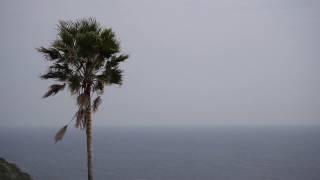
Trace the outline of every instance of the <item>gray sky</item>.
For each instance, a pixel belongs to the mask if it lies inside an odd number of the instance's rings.
[[[279,124],[283,125],[310,124],[320,124],[320,0],[179,0],[143,1],[121,0],[79,1],[57,0],[53,1],[35,0],[30,1],[0,0],[0,62],[0,126],[61,126],[68,122],[76,110],[75,99],[69,96],[67,91],[47,99],[41,98],[50,83],[39,79],[39,75],[45,71],[47,64],[35,48],[43,45],[47,46],[56,38],[56,25],[58,21],[84,17],[96,17],[101,24],[114,29],[121,42],[123,51],[131,55],[130,59],[123,66],[125,79],[123,87],[109,87],[103,97],[104,101],[99,112],[94,116],[95,126],[160,125],[260,125]]]

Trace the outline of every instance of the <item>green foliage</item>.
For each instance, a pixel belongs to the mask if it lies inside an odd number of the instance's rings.
[[[23,172],[14,164],[8,162],[4,159],[0,157],[0,180],[32,180],[32,179],[29,174]]]
[[[46,97],[54,95],[64,89],[64,86],[67,85],[72,95],[78,96],[84,94],[86,94],[89,98],[95,94],[98,99],[96,103],[92,102],[87,104],[96,104],[95,111],[101,102],[99,95],[103,93],[105,85],[122,85],[122,71],[119,67],[120,63],[128,59],[128,55],[122,54],[120,52],[120,46],[112,29],[102,27],[94,18],[85,18],[73,21],[59,21],[58,28],[57,39],[52,43],[50,47],[42,47],[38,48],[39,52],[44,55],[45,59],[49,61],[50,64],[46,73],[40,76],[43,79],[49,79],[63,83],[64,84],[55,84],[49,87],[49,91],[43,96]],[[88,110],[89,106],[79,105],[79,109],[77,113],[79,116],[77,124],[80,126],[86,125],[82,121],[86,119],[86,113],[83,113]]]

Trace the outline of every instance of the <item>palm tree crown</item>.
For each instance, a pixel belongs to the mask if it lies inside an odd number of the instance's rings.
[[[76,123],[76,127],[85,128],[87,123],[87,111],[92,109],[94,113],[97,110],[100,103],[101,105],[101,94],[103,93],[105,85],[122,85],[122,71],[119,67],[119,63],[125,61],[129,55],[121,54],[119,44],[112,29],[104,28],[93,18],[89,18],[72,21],[60,21],[58,25],[58,33],[57,38],[48,48],[42,47],[38,48],[38,51],[41,52],[50,63],[48,70],[45,74],[41,75],[41,79],[51,79],[61,83],[50,85],[48,92],[44,94],[44,98],[54,95],[65,88],[66,84],[67,85],[72,95],[76,96],[79,109],[75,115]],[[91,102],[92,96],[96,97]],[[55,140],[59,140],[63,137],[59,137]]]
[[[37,50],[43,54],[50,64],[46,73],[41,76],[42,79],[51,79],[61,83],[51,85],[43,97],[45,98],[56,94],[68,86],[71,94],[77,97],[78,110],[75,114],[76,124],[77,128],[86,129],[87,141],[87,156],[88,180],[93,180],[93,163],[92,112],[97,111],[98,107],[101,103],[101,94],[103,93],[105,85],[121,85],[122,81],[122,72],[119,67],[119,63],[125,61],[128,57],[128,55],[121,54],[119,43],[116,39],[112,29],[104,28],[92,18],[73,21],[60,21],[58,25],[58,34],[57,39],[53,42],[49,48],[41,47]],[[55,137],[56,142],[62,139],[67,129],[68,124],[58,131]],[[96,97],[92,100],[93,95]]]

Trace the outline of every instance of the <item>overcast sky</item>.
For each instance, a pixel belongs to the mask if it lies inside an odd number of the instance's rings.
[[[66,20],[84,17],[96,17],[99,22],[106,27],[112,27],[121,43],[122,50],[130,55],[130,59],[121,67],[125,70],[123,87],[107,87],[100,110],[94,117],[94,126],[190,125],[274,125],[320,124],[320,1],[316,0],[167,0],[150,1],[126,0],[75,1],[61,0],[50,1],[38,0],[19,1],[13,0],[0,0],[0,126],[61,126],[69,122],[76,110],[75,98],[67,91],[47,99],[41,98],[51,83],[40,79],[39,75],[46,70],[47,64],[44,58],[34,49],[40,46],[47,46],[56,38],[56,25],[59,20]]]

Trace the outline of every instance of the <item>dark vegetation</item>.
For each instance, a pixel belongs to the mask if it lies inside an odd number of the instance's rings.
[[[30,175],[26,173],[21,171],[16,165],[8,162],[4,159],[0,157],[0,180],[32,180],[31,176]]]

